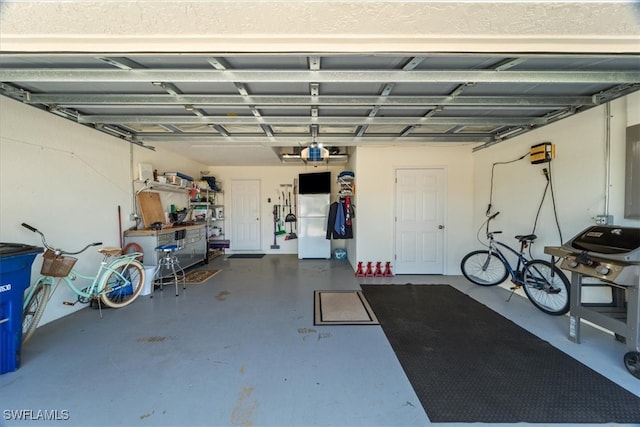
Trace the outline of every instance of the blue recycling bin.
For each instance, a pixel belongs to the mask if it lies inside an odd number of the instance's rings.
[[[30,286],[31,268],[34,260],[38,253],[43,252],[43,248],[29,245],[13,243],[0,243],[0,374],[15,371],[20,367],[20,358],[22,338],[22,316],[24,291]]]

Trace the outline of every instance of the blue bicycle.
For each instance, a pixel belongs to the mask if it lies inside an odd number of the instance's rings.
[[[545,260],[525,256],[525,250],[536,240],[537,236],[533,234],[514,236],[520,243],[520,250],[518,251],[505,244],[494,239],[494,235],[502,233],[501,231],[489,231],[489,224],[499,213],[489,216],[486,222],[486,236],[488,240],[487,249],[470,252],[461,260],[461,269],[464,276],[475,284],[483,286],[494,286],[502,283],[510,276],[515,286],[510,289],[514,291],[522,287],[526,295],[535,307],[550,315],[562,315],[568,313],[570,300],[569,295],[570,283],[562,271],[555,265]],[[504,253],[500,248],[504,248],[516,257],[517,263],[515,267],[511,265]]]

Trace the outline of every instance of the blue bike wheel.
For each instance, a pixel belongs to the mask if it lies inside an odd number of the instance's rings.
[[[495,286],[505,281],[509,274],[507,269],[503,262],[495,253],[491,253],[487,250],[478,250],[468,254],[461,260],[461,270],[465,278],[477,285],[486,286]]]
[[[526,265],[523,271],[523,286],[525,293],[534,306],[545,313],[552,315],[562,315],[568,312],[570,307],[570,300],[569,293],[570,285],[568,280],[561,270],[557,267],[549,262],[544,260],[533,260]]]

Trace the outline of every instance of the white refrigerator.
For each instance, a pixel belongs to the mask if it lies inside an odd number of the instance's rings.
[[[297,203],[298,239],[298,259],[311,258],[318,258],[331,259],[331,241],[326,238],[327,225],[330,203],[330,194],[299,194]]]

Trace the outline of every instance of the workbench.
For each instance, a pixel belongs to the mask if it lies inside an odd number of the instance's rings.
[[[158,263],[159,254],[155,249],[158,245],[173,244],[178,244],[184,247],[175,253],[179,261],[182,268],[185,269],[199,263],[206,263],[208,260],[208,248],[206,230],[206,224],[198,224],[196,225],[172,226],[164,228],[160,230],[144,229],[140,230],[129,230],[124,232],[124,243],[125,247],[130,243],[135,243],[141,247],[143,254],[143,262],[144,266],[149,266],[156,267]],[[180,238],[183,233],[184,230],[184,239]]]

